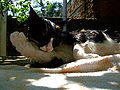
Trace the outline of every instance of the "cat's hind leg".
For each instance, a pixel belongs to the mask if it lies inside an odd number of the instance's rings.
[[[100,57],[91,59],[85,59],[77,60],[76,62],[72,62],[67,64],[62,67],[64,68],[53,69],[49,69],[45,68],[41,69],[43,68],[39,69],[32,69],[29,71],[44,73],[77,73],[82,72],[80,73],[87,72],[93,72],[97,71],[106,70],[113,67],[114,66],[116,65],[113,63],[120,63],[120,54],[116,55],[112,55]],[[119,67],[118,69],[120,69]]]

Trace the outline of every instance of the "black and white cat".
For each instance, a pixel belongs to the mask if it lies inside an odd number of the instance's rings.
[[[28,35],[26,37],[23,32],[14,32],[10,35],[10,39],[12,43],[21,54],[29,58],[33,61],[41,63],[45,63],[50,62],[55,58],[62,59],[64,63],[66,63],[82,59],[86,59],[85,60],[92,58],[98,58],[99,60],[99,57],[112,54],[119,54],[120,52],[120,44],[118,43],[112,42],[112,43],[107,40],[106,40],[105,36],[101,31],[89,30],[78,30],[70,32],[63,32],[58,25],[57,25],[49,20],[43,18],[38,16],[32,8],[30,7],[29,27]]]

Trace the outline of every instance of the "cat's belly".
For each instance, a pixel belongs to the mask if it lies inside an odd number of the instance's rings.
[[[94,47],[85,46],[84,51],[85,49],[85,53],[92,53],[97,54],[101,56],[109,55],[116,54],[120,54],[120,43],[116,43],[109,45],[111,44],[100,43],[102,44],[98,43],[93,46]]]
[[[73,56],[73,47],[74,46],[70,45],[61,44],[60,46],[55,48],[54,51],[56,57],[59,58],[63,59],[64,62],[68,62],[75,61],[75,58]]]

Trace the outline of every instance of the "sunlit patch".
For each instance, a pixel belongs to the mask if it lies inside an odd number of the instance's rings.
[[[67,73],[66,76],[69,77],[75,77],[88,76],[103,76],[106,72],[109,73],[111,72],[109,71],[98,71],[100,72],[95,72],[83,73]]]
[[[25,80],[30,82],[29,86],[30,85],[37,86],[38,87],[39,85],[39,87],[43,86],[41,87],[55,88],[65,88],[71,90],[75,89],[76,90],[81,89],[79,90],[84,89],[89,89],[80,83],[74,82],[70,80],[67,80],[66,73],[65,75],[61,74],[47,74],[48,76],[47,77],[43,77],[43,78],[37,80],[33,79],[29,79]]]
[[[108,82],[109,84],[117,86],[120,86],[120,84],[116,82]]]
[[[47,77],[44,77],[40,79],[37,80],[29,79],[27,81],[31,82],[31,85],[38,86],[46,87],[53,88],[59,88],[66,84],[67,84],[66,76],[65,75],[57,74],[51,74]]]
[[[38,80],[32,79],[28,79],[25,81],[34,82]]]
[[[15,77],[10,77],[10,80],[15,80],[17,78]]]
[[[80,85],[80,83],[71,83],[73,84],[68,84],[63,87],[66,88],[68,90],[88,90],[88,88],[83,86],[84,85]]]

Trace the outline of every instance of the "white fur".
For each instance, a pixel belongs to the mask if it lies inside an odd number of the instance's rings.
[[[83,46],[85,53],[90,53],[97,54],[101,56],[110,55],[115,54],[119,54],[120,52],[120,43],[111,42],[107,41],[103,42],[105,43],[100,43],[86,42],[88,43],[84,46]]]
[[[74,55],[75,59],[79,60],[77,59],[83,59],[92,58],[96,58],[100,56],[97,54],[87,53],[89,54],[85,53],[84,46],[83,48],[80,44],[76,44],[73,49],[73,57]]]
[[[103,56],[115,54],[119,54],[120,52],[120,43],[118,43],[106,41],[103,43],[95,43],[87,41],[88,42],[86,42],[83,44],[76,44],[73,49],[73,55],[75,58],[76,59],[80,59],[95,58],[101,56]]]

